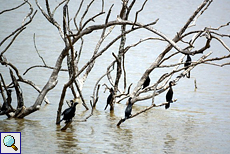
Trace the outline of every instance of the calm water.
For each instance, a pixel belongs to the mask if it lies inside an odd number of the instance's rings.
[[[56,114],[60,93],[63,85],[68,79],[68,75],[64,73],[60,73],[58,85],[48,95],[51,104],[42,106],[41,110],[30,115],[23,119],[7,119],[5,115],[0,117],[0,131],[13,132],[17,131],[22,133],[22,153],[203,153],[229,153],[230,149],[230,88],[229,77],[230,75],[229,66],[222,68],[211,66],[203,65],[196,68],[192,71],[190,79],[184,78],[174,87],[174,98],[178,99],[167,112],[163,107],[159,108],[153,109],[137,117],[127,121],[119,128],[115,127],[117,123],[124,114],[125,102],[116,105],[115,112],[103,111],[108,93],[100,92],[100,99],[92,117],[86,122],[78,122],[90,114],[87,110],[87,113],[82,106],[78,104],[76,116],[70,128],[63,132],[59,131],[61,127],[55,125]],[[33,22],[17,39],[14,44],[6,54],[9,60],[18,65],[21,74],[31,65],[43,64],[39,59],[33,46],[33,34],[36,33],[36,41],[37,47],[40,53],[45,59],[47,64],[52,66],[64,45],[57,32],[56,28],[49,24],[39,12],[38,12]],[[182,1],[178,0],[171,1],[161,0],[156,0],[147,2],[146,10],[139,15],[140,17],[139,21],[146,23],[154,20],[160,18],[158,24],[154,27],[172,38],[188,18],[201,2],[201,0],[194,1],[186,0]],[[144,69],[148,67],[159,52],[165,48],[166,43],[156,42],[149,42],[139,46],[131,51],[127,56],[127,61],[128,83],[136,83],[142,75]],[[219,0],[213,2],[209,9],[197,22],[197,26],[202,29],[206,26],[211,26],[216,27],[229,21],[230,9],[230,1],[226,0]],[[118,43],[111,47],[110,52],[106,53],[100,58],[101,62],[95,65],[95,68],[85,84],[83,91],[84,98],[88,104],[93,90],[93,86],[100,75],[106,71],[106,66],[113,59],[111,52],[116,52]],[[26,6],[17,11],[5,14],[0,16],[0,41],[19,25],[29,9]],[[38,68],[31,71],[24,76],[27,79],[33,80],[36,84],[42,88],[46,82],[51,72],[50,70],[42,69]],[[33,104],[37,96],[37,92],[33,90],[29,87],[22,84],[23,91],[26,106]],[[99,31],[94,33],[94,36],[86,37],[84,46],[85,50],[93,50],[101,33]],[[132,36],[128,36],[127,40],[127,44],[133,44],[141,38],[152,36],[145,31],[141,31]],[[111,19],[115,19],[120,9],[120,1],[106,0],[105,9],[107,11],[112,3],[115,4]],[[209,51],[214,51],[213,57],[226,53],[225,49],[217,42],[213,40],[213,44]],[[0,11],[17,5],[21,1],[7,0],[0,0]],[[133,113],[142,110],[152,102],[144,101],[136,104],[133,109]],[[85,60],[88,60],[90,52],[84,52],[81,63],[83,65]],[[156,98],[157,105],[165,100],[164,94]],[[8,69],[4,67],[0,67],[1,73],[8,77]],[[118,26],[110,37],[112,38],[117,34],[121,32]],[[95,10],[100,10],[100,0],[94,4]],[[150,76],[153,81],[158,77],[157,73],[153,72]],[[198,89],[194,92],[194,80],[196,77]],[[140,3],[136,3],[133,10],[137,10],[141,7]],[[75,6],[79,6],[77,2],[72,1],[72,10]],[[226,28],[221,32],[229,34],[230,29]],[[61,13],[56,15],[57,20],[61,21]],[[65,99],[71,99],[71,95],[69,91]],[[102,23],[104,18],[99,18],[96,22]],[[133,19],[135,12],[132,12],[130,19]],[[16,100],[14,99],[13,105],[16,105]],[[200,58],[197,55],[194,59]],[[65,104],[64,109],[68,106]],[[56,4],[56,0],[52,3]],[[230,42],[226,43],[230,46]],[[0,50],[4,49],[4,45]],[[13,55],[21,55],[16,57]]]

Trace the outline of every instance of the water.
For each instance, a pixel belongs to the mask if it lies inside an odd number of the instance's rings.
[[[219,153],[228,153],[230,149],[230,112],[229,95],[230,91],[229,74],[230,76],[229,66],[221,68],[213,66],[202,65],[194,69],[191,73],[191,79],[184,78],[174,88],[174,98],[178,99],[169,110],[165,110],[164,107],[153,109],[125,122],[118,128],[116,124],[124,114],[125,102],[121,102],[121,104],[116,104],[114,114],[103,110],[108,92],[104,93],[101,90],[99,102],[93,116],[85,122],[79,122],[91,113],[85,110],[82,106],[78,104],[76,116],[70,127],[64,132],[60,131],[61,126],[55,126],[56,114],[59,98],[63,84],[68,80],[68,75],[62,72],[59,76],[59,80],[58,84],[48,95],[51,104],[47,105],[43,104],[41,110],[34,113],[22,119],[7,119],[5,115],[0,117],[0,131],[15,132],[22,132],[22,153]],[[21,74],[31,65],[43,64],[39,59],[33,46],[33,35],[35,32],[36,38],[36,44],[39,51],[49,65],[53,66],[58,55],[64,45],[57,32],[56,28],[49,24],[42,15],[38,12],[32,23],[16,40],[13,46],[7,51],[6,55],[11,62],[18,65]],[[201,0],[197,1],[164,1],[160,1],[148,1],[145,12],[140,13],[140,21],[146,23],[154,20],[160,18],[159,22],[154,27],[168,35],[171,39],[201,2]],[[166,44],[159,42],[153,42],[151,43],[145,43],[130,51],[126,57],[127,62],[128,84],[137,82],[145,69],[149,66],[158,53],[164,49]],[[219,0],[212,3],[209,9],[197,22],[197,26],[201,28],[208,26],[216,27],[229,21],[230,2],[226,0]],[[111,52],[117,52],[117,44],[112,46],[110,52],[106,53],[100,58],[101,62],[96,64],[92,73],[85,84],[83,91],[84,97],[88,105],[96,79],[106,71],[106,66],[113,59]],[[0,41],[18,26],[28,10],[26,6],[15,12],[9,13],[0,16]],[[38,68],[30,71],[23,77],[34,81],[38,86],[42,88],[46,82],[51,72],[50,70]],[[21,85],[24,91],[25,106],[29,106],[33,103],[37,96],[37,92],[22,83]],[[100,30],[94,36],[85,38],[84,48],[90,51],[94,49],[97,42],[97,36],[100,36]],[[145,31],[135,32],[135,36],[128,36],[127,44],[133,44],[141,38],[151,36]],[[218,42],[214,41],[209,51],[214,51],[213,57],[223,54],[227,52]],[[114,9],[110,20],[114,19],[119,12],[120,6],[120,1],[111,1],[105,3],[105,10],[108,10],[111,4],[114,3]],[[5,1],[1,0],[0,10],[10,8],[20,3],[12,0]],[[143,109],[151,103],[150,101],[143,101],[136,104],[133,109],[133,114]],[[156,104],[161,103],[165,99],[163,94],[156,98]],[[8,68],[0,67],[1,73],[8,77]],[[85,60],[88,60],[90,52],[86,52],[81,63],[82,66]],[[157,73],[153,72],[150,76],[153,81],[157,78]],[[133,9],[137,11],[140,7],[140,2],[137,2]],[[198,89],[194,92],[194,79],[196,78]],[[100,10],[100,1],[97,1],[95,5],[97,10]],[[121,31],[117,28],[111,37],[112,38]],[[71,93],[68,91],[66,99],[71,99]],[[224,28],[223,33],[229,33],[229,28]],[[134,18],[135,12],[132,12],[130,19]],[[103,17],[95,21],[100,23]],[[195,59],[199,58],[199,55],[192,58]],[[15,99],[12,105],[16,106]],[[61,19],[56,15],[57,21]],[[72,1],[74,7],[76,2]],[[198,42],[197,46],[202,46]],[[68,107],[65,103],[64,108]],[[16,57],[13,55],[21,55]],[[10,82],[9,78],[5,78]],[[230,46],[229,42],[226,43]]]

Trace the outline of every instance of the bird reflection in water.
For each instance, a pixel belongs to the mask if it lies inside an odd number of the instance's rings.
[[[164,139],[164,149],[163,147],[164,153],[175,153],[174,149],[175,141],[176,143],[176,138],[174,138],[168,133],[167,133],[165,138]]]
[[[79,142],[77,138],[78,138],[75,133],[76,133],[76,130],[74,128],[70,128],[73,129],[68,132],[64,132],[64,133],[60,131],[56,131],[56,142],[58,149],[55,151],[58,153],[76,153],[76,150],[81,150],[78,145]]]

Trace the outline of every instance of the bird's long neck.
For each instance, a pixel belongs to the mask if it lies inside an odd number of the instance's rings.
[[[191,61],[191,58],[188,54],[187,56],[187,60]]]
[[[169,89],[172,90],[172,84],[170,82],[169,86]]]
[[[128,105],[132,105],[131,99],[130,101],[129,99]]]
[[[131,104],[131,99],[129,97],[128,104]]]

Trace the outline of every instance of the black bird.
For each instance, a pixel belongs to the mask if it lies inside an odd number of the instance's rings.
[[[65,123],[70,122],[75,115],[76,107],[76,106],[78,103],[79,102],[75,102],[72,106],[64,110],[62,114],[63,116],[63,117],[58,123],[59,125],[61,121],[65,120]],[[72,104],[73,102],[73,100],[69,100],[71,101]]]
[[[110,94],[107,99],[107,103],[104,110],[106,110],[107,106],[110,104],[111,105],[113,101],[114,97],[113,98],[114,93],[113,88],[110,88]]]
[[[169,89],[166,95],[166,101],[169,103],[165,105],[165,109],[168,109],[170,107],[170,103],[173,103],[172,99],[173,97],[173,92],[172,85],[172,81],[170,81],[169,84]]]
[[[192,60],[190,56],[188,55],[190,54],[187,54],[187,58],[184,64],[185,70],[187,70],[189,65],[191,65]],[[186,74],[187,78],[190,78],[190,71]]]
[[[128,104],[125,111],[125,120],[127,119],[131,116],[132,108],[131,98],[132,100],[131,96],[128,101]]]
[[[143,89],[148,86],[149,86],[150,83],[150,79],[148,75],[147,77],[143,84],[143,88],[141,89]]]

